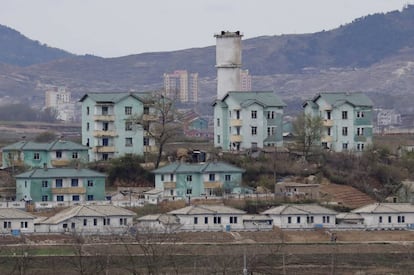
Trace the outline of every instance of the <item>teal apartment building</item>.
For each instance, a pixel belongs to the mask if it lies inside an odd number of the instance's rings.
[[[155,175],[155,190],[162,190],[161,197],[169,199],[174,198],[184,198],[205,197],[220,196],[225,193],[243,193],[247,191],[242,186],[242,175],[245,170],[223,162],[189,163],[178,163],[172,163],[152,171]]]
[[[22,141],[11,144],[2,148],[2,168],[15,167],[28,167],[32,168],[55,167],[63,167],[77,164],[78,163],[86,163],[88,160],[88,147],[74,142],[62,140],[55,140],[55,141],[44,143],[29,141]]]
[[[105,200],[105,187],[106,175],[89,169],[63,168],[45,168],[41,169],[37,168],[36,169],[16,175],[16,201],[46,202],[50,201],[57,202],[71,202],[100,201]]]
[[[229,92],[221,99],[216,100],[213,105],[214,109],[214,146],[219,147],[225,151],[242,151],[248,149],[264,148],[266,146],[283,146],[283,111],[286,104],[276,95],[271,91],[236,91]]]
[[[364,94],[359,92],[351,93],[339,93],[327,92],[318,94],[312,99],[305,102],[303,106],[305,114],[313,116],[320,116],[323,121],[322,133],[320,142],[322,147],[337,152],[347,151],[358,152],[363,151],[372,145],[373,131],[373,126],[372,122],[373,116],[373,102]]]
[[[147,133],[150,122],[155,119],[150,102],[151,96],[147,93],[91,93],[83,96],[80,101],[82,104],[82,144],[89,147],[89,161],[95,161],[106,160],[128,154],[133,154],[142,155],[146,152],[155,151],[155,142]],[[132,118],[138,118],[142,118],[142,123],[137,124]]]

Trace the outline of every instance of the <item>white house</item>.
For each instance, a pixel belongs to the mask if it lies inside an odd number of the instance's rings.
[[[0,234],[9,234],[18,235],[21,233],[34,233],[34,221],[35,217],[27,212],[18,209],[12,208],[0,208]]]
[[[243,223],[243,228],[246,230],[252,230],[261,231],[272,230],[273,228],[273,219],[268,216],[264,215],[258,215],[252,214],[254,215],[243,215],[242,219]]]
[[[177,232],[181,226],[179,220],[176,216],[167,214],[152,214],[144,216],[137,219],[137,228],[139,232],[144,233],[170,233]]]
[[[407,228],[414,229],[414,205],[407,203],[374,203],[359,208],[351,211],[360,215],[364,218],[364,224],[367,229],[405,229]]]
[[[267,215],[273,219],[273,225],[285,229],[300,229],[323,228],[331,228],[335,227],[336,219],[336,212],[334,211],[315,204],[288,204],[275,207],[267,210],[261,213],[263,215]]]
[[[129,210],[111,205],[80,205],[65,209],[53,216],[42,220],[40,219],[35,222],[35,233],[61,233],[70,232],[82,234],[119,234],[126,233],[129,227],[132,226],[133,218],[136,214]]]
[[[181,225],[180,231],[219,231],[244,230],[242,218],[246,212],[241,210],[221,205],[192,205],[186,207],[168,212],[168,214],[173,215],[178,218]]]

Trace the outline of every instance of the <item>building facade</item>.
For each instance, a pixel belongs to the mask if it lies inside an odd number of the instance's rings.
[[[144,93],[92,93],[84,95],[80,101],[82,102],[82,144],[90,147],[89,154],[89,161],[95,161],[106,160],[128,154],[134,154],[141,155],[155,149],[155,141],[149,137],[147,130],[149,129],[150,122],[155,119],[151,105],[151,99],[152,95]]]
[[[75,103],[72,101],[71,94],[65,87],[53,87],[45,92],[45,108],[53,109],[56,113],[56,119],[64,121],[75,121]]]
[[[283,110],[286,105],[282,100],[271,91],[257,92],[229,92],[223,99],[214,101],[214,146],[226,151],[239,151],[249,149],[255,150],[257,148],[262,148],[266,146],[283,146]]]
[[[243,91],[251,91],[252,89],[252,78],[250,74],[249,76],[249,71],[247,70],[241,70],[240,73],[240,82],[241,80],[240,86],[240,90]]]
[[[152,171],[155,175],[155,190],[162,191],[161,199],[172,199],[177,198],[190,199],[196,197],[209,197],[220,196],[224,193],[239,193],[243,191],[241,186],[243,169],[221,162],[208,162],[206,163],[172,163]]]
[[[373,103],[364,93],[320,93],[311,100],[306,101],[303,106],[305,114],[315,117],[318,116],[322,118],[323,122],[322,133],[320,142],[323,148],[337,152],[348,151],[363,151],[372,145],[373,129]]]
[[[105,187],[106,175],[89,169],[65,168],[49,168],[39,169],[37,168],[32,170],[15,176],[16,182],[16,200],[21,201],[21,200],[33,202],[46,202],[50,201],[57,202],[71,202],[98,201],[105,200]]]
[[[165,96],[171,99],[176,100],[183,103],[188,102],[198,102],[198,73],[189,73],[185,70],[177,70],[172,73],[165,73],[163,76],[164,80],[164,84]]]
[[[79,164],[80,163],[86,163],[88,160],[88,153],[89,147],[69,141],[61,140],[56,140],[51,142],[43,143],[28,141],[20,141],[2,148],[2,168],[15,167],[20,167],[24,166],[32,168],[55,167],[61,167]]]

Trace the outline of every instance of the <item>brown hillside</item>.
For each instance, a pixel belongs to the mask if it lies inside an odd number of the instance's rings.
[[[377,202],[366,194],[350,186],[334,184],[330,183],[331,184],[322,184],[320,190],[321,198],[330,202],[336,202],[341,205],[354,209],[368,204]]]

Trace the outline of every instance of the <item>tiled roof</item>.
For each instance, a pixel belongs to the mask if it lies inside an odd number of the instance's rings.
[[[2,148],[3,151],[7,150],[12,151],[12,150],[27,151],[32,151],[36,150],[41,151],[55,151],[60,150],[64,151],[75,150],[88,150],[88,147],[71,141],[57,140],[51,142],[45,143],[29,141],[22,141],[11,144]]]
[[[133,216],[137,215],[134,212],[121,207],[117,207],[112,205],[78,205],[80,206],[75,206],[65,209],[61,211],[55,215],[46,219],[47,220],[40,221],[40,223],[49,224],[57,224],[73,217],[100,217],[123,216]]]
[[[24,211],[18,209],[10,208],[0,208],[0,219],[33,219],[36,217]]]
[[[288,215],[309,214],[336,214],[336,212],[330,209],[320,206],[316,204],[290,204],[292,205],[286,204],[288,205],[283,205],[269,209],[261,213],[261,214],[270,215]]]
[[[336,219],[351,220],[363,220],[363,218],[360,214],[356,213],[349,212],[347,213],[338,213],[340,214],[336,215]]]
[[[255,103],[259,104],[265,107],[283,107],[287,105],[272,91],[230,91],[223,99],[224,102],[227,97],[232,97],[236,101],[242,106],[245,107]]]
[[[176,162],[178,163],[172,163],[163,167],[157,169],[152,171],[152,173],[159,174],[163,174],[170,173],[168,174],[193,173],[201,173],[224,172],[239,172],[243,174],[244,170],[235,166],[222,162],[217,162],[195,163],[182,163]]]
[[[351,212],[355,213],[414,213],[414,206],[413,204],[405,203],[373,203],[375,204],[370,204],[356,209]]]
[[[179,224],[179,221],[177,217],[172,215],[166,214],[152,214],[144,216],[138,218],[138,221],[158,221],[164,224]]]
[[[370,98],[363,93],[361,92],[347,93],[343,92],[339,93],[331,92],[324,92],[319,94],[311,101],[316,102],[317,98],[322,98],[327,101],[327,103],[333,106],[338,106],[343,104],[346,102],[354,106],[363,106],[372,107],[373,103]]]
[[[186,207],[168,212],[168,214],[175,215],[190,215],[209,214],[245,214],[246,212],[241,210],[221,205],[192,205]]]
[[[71,168],[49,168],[45,169],[41,168],[38,168],[16,175],[15,178],[56,178],[56,177],[63,178],[75,177],[79,178],[94,177],[106,177],[106,174],[100,173],[89,169],[85,169],[79,168],[81,169]]]
[[[87,97],[90,97],[93,101],[97,102],[106,103],[116,103],[128,97],[129,96],[131,96],[140,101],[144,103],[145,102],[152,98],[152,92],[143,93],[117,92],[115,92],[113,93],[90,93],[86,94],[79,100],[80,102],[84,101]]]

